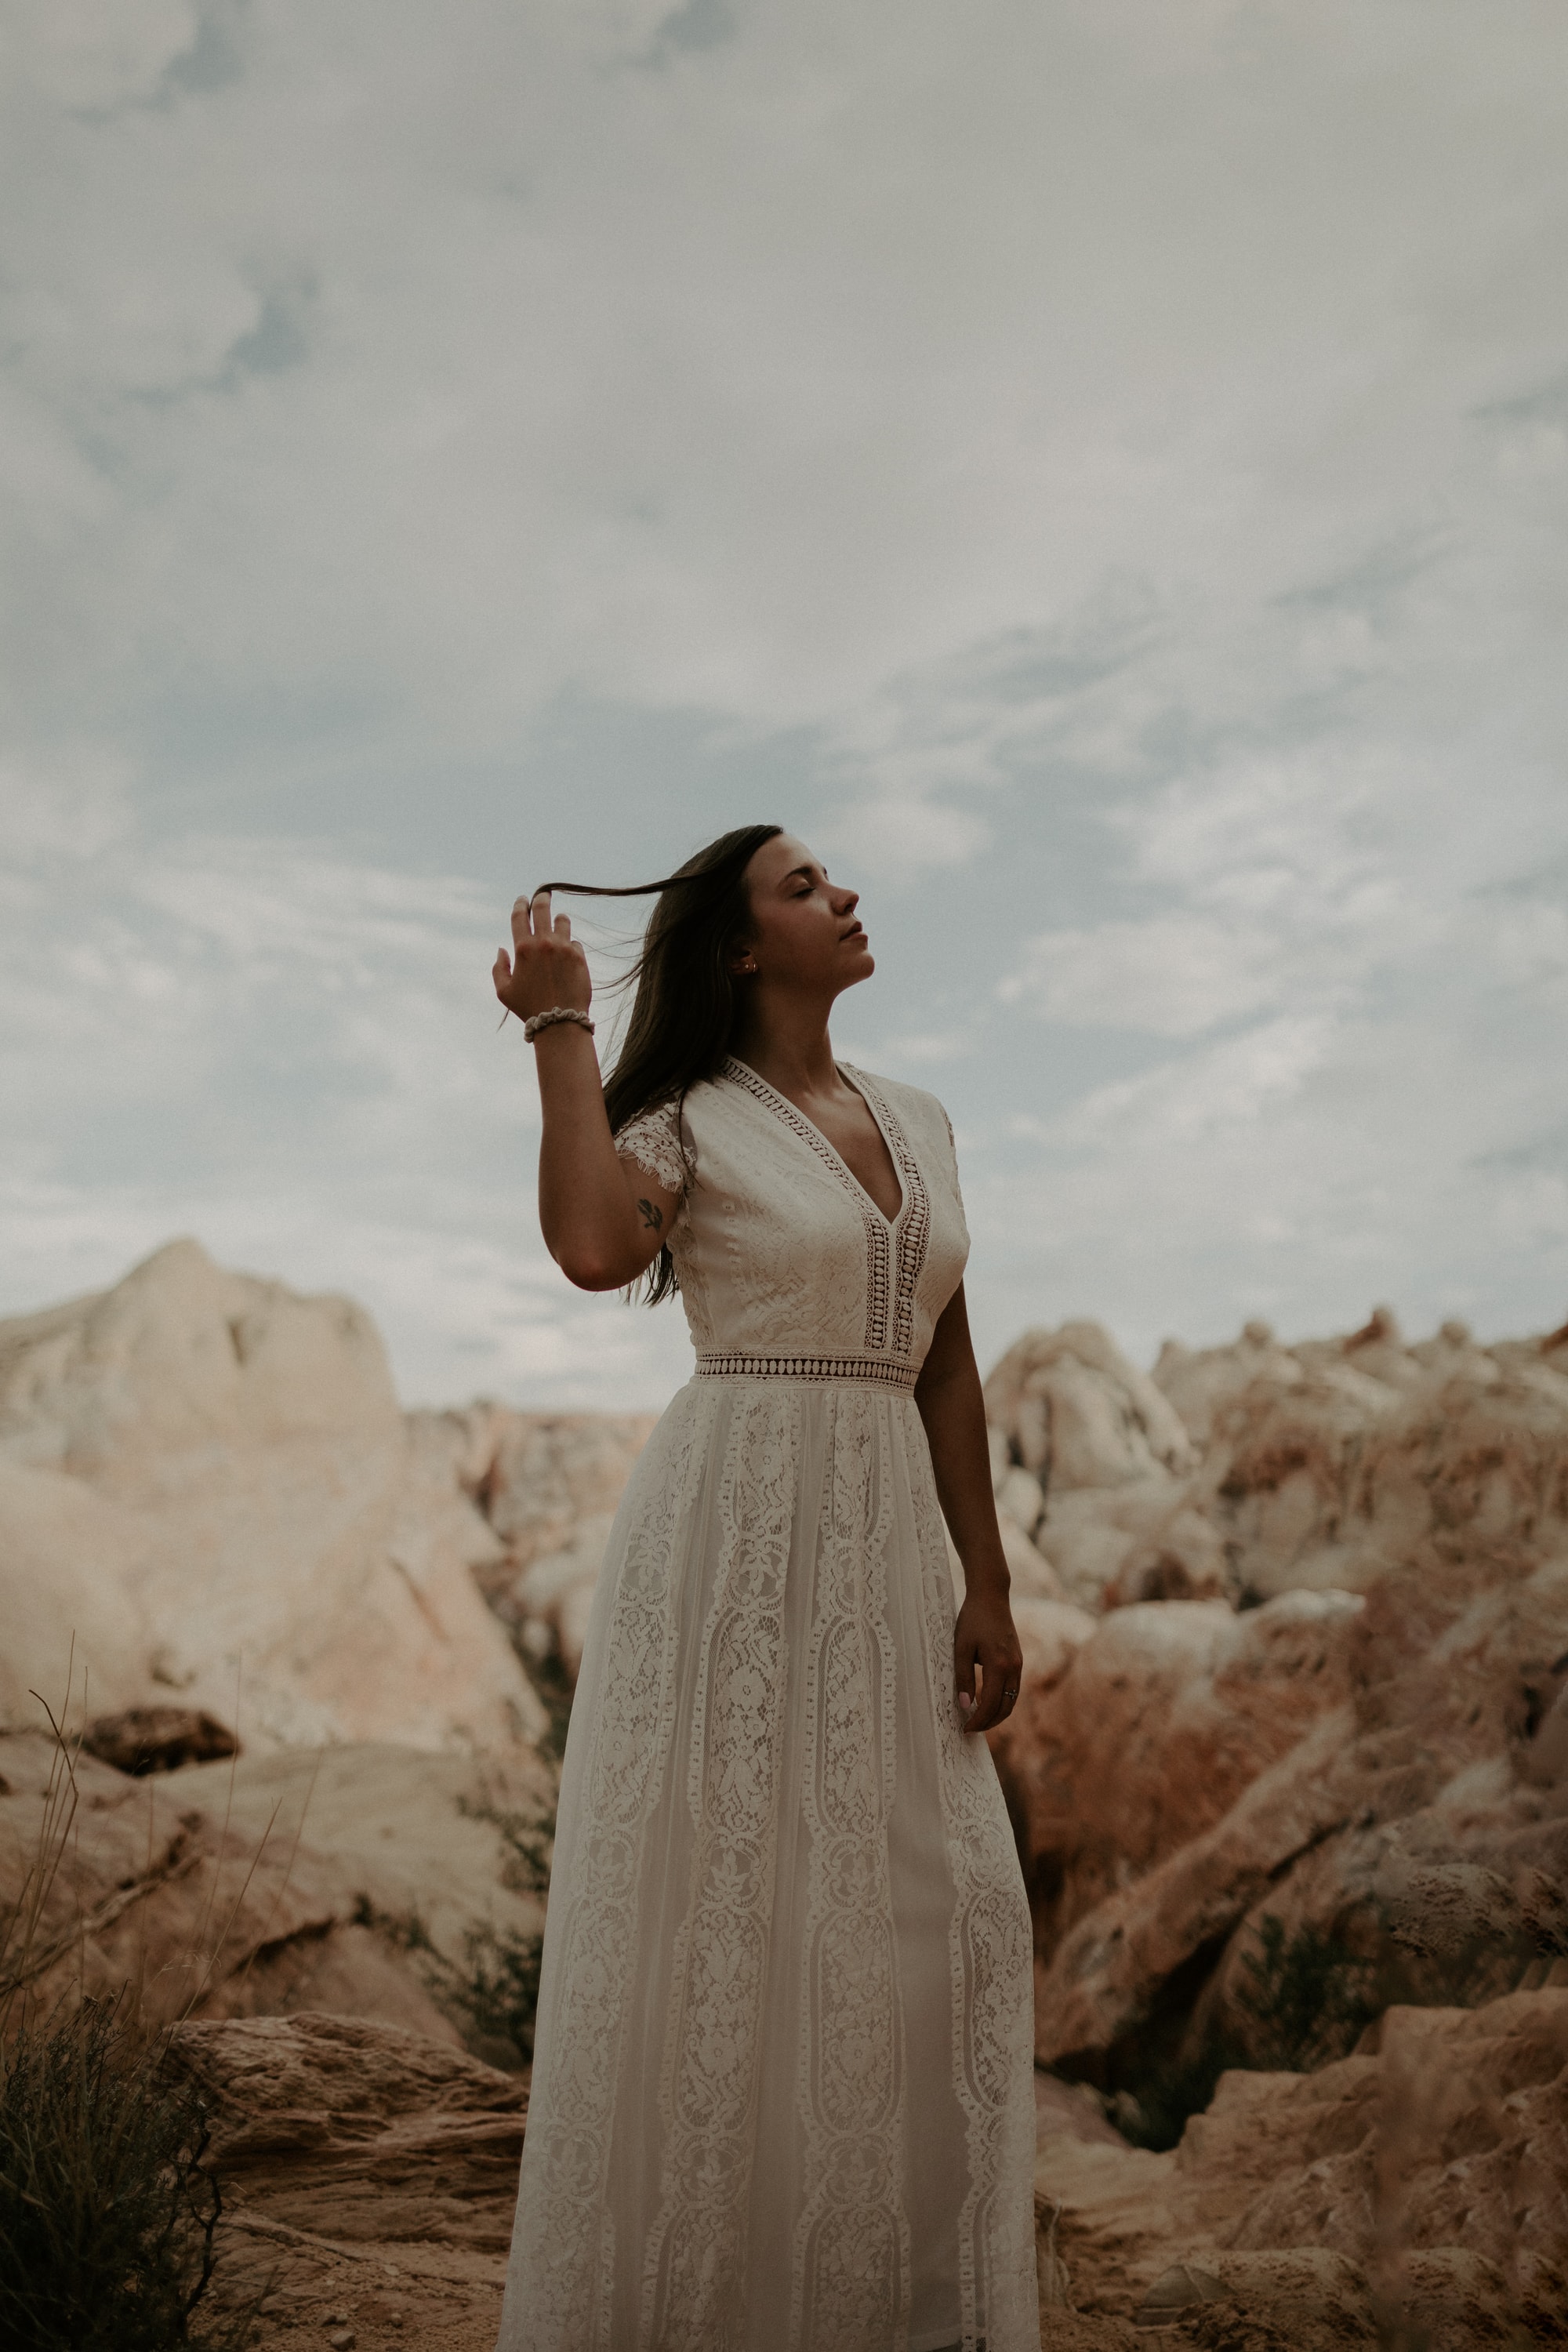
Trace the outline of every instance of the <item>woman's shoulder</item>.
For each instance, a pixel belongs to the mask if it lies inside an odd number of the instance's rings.
[[[898,1117],[915,1139],[942,1140],[951,1149],[953,1127],[941,1099],[928,1089],[847,1064],[840,1065],[856,1082],[864,1082]]]

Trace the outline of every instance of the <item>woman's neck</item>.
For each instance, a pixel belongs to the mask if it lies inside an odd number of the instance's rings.
[[[840,1087],[826,1021],[826,1008],[819,1003],[773,1003],[760,990],[750,1003],[734,1047],[735,1054],[769,1084],[791,1100],[833,1093]]]

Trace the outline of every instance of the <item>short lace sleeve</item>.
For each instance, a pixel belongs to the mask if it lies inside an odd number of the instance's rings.
[[[615,1136],[616,1150],[623,1160],[630,1160],[665,1189],[683,1197],[692,1173],[682,1141],[679,1103],[673,1099],[639,1113]]]
[[[950,1174],[954,1194],[962,1205],[962,1191],[959,1176],[955,1136],[951,1118],[944,1106],[937,1101],[937,1108],[941,1115],[947,1140]]]

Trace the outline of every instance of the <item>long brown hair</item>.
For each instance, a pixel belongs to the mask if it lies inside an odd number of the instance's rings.
[[[658,895],[639,954],[621,984],[635,989],[632,1011],[616,1063],[603,1087],[611,1131],[617,1134],[640,1112],[668,1101],[680,1101],[689,1087],[713,1076],[731,1046],[739,1009],[729,958],[751,915],[743,875],[757,848],[784,831],[777,824],[761,824],[732,829],[697,852],[668,877],[644,885],[612,887],[562,881],[540,886],[552,891],[611,898]],[[646,1303],[656,1304],[679,1286],[668,1244],[663,1245],[646,1276]]]

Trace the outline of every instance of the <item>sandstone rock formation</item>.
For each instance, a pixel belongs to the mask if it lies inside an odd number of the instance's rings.
[[[1258,1328],[1235,1349],[1189,1357],[1166,1346],[1155,1377],[1209,1425],[1208,1450],[1192,1499],[1213,1520],[1225,1552],[1232,1597],[1242,1600],[1309,1586],[1364,1590],[1425,1543],[1521,1542],[1548,1549],[1568,1543],[1568,1371],[1560,1340],[1477,1348],[1463,1325],[1447,1323],[1433,1340],[1407,1349],[1385,1307],[1347,1339],[1280,1350]]]
[[[1186,1480],[1199,1458],[1191,1438],[1168,1400],[1095,1323],[1075,1321],[1057,1331],[1031,1330],[1008,1350],[984,1383],[987,1416],[993,1433],[994,1482],[1004,1529],[1016,1525],[1049,1563],[1056,1595],[1098,1608],[1109,1585],[1121,1578],[1127,1598],[1184,1597],[1220,1591],[1217,1549],[1207,1528],[1185,1511]]]
[[[985,1383],[994,1482],[1026,1665],[1018,1708],[993,1740],[1034,1905],[1045,2112],[1042,2182],[1079,2309],[1047,2310],[1047,2343],[1150,2342],[1134,2312],[1186,2342],[1269,2347],[1371,2341],[1398,2304],[1438,2348],[1537,2328],[1563,2237],[1563,2015],[1568,1950],[1568,1331],[1483,1348],[1458,1324],[1411,1347],[1386,1308],[1346,1338],[1286,1347],[1256,1323],[1230,1348],[1164,1350],[1150,1377],[1092,1323],[1025,1334]],[[539,1682],[572,1682],[610,1525],[650,1418],[397,1410],[374,1331],[357,1308],[218,1270],[194,1244],[174,1244],[102,1296],[0,1325],[0,1911],[17,1901],[54,1763],[29,1685],[87,1721],[74,1833],[32,1941],[31,1990],[137,1984],[151,2016],[192,2018],[191,2058],[222,2091],[241,2241],[288,2262],[272,2333],[461,2347],[492,2340],[504,2229],[461,2136],[499,2149],[521,2111],[471,2055],[499,2055],[455,1994],[482,1932],[523,1948],[542,1922],[536,1863],[553,1797]],[[407,2242],[353,2234],[363,2184],[395,2201],[438,2147],[453,2149],[454,2202],[397,2208]],[[339,2105],[331,2082],[359,2067],[376,2113]]]
[[[986,1381],[998,1504],[1051,1561],[1068,1597],[1089,1608],[1224,1594],[1234,1605],[1305,1588],[1363,1591],[1425,1540],[1568,1541],[1568,1348],[1558,1336],[1480,1349],[1461,1324],[1447,1323],[1433,1339],[1406,1348],[1388,1309],[1344,1339],[1282,1348],[1266,1324],[1250,1323],[1234,1345],[1195,1352],[1167,1341],[1151,1379],[1127,1361],[1100,1327],[1081,1322],[1024,1336]]]
[[[1422,2343],[1429,2352],[1465,2352],[1477,2344],[1559,2342],[1568,2290],[1568,1987],[1512,1994],[1475,2010],[1391,2008],[1354,2055],[1310,2074],[1226,2073],[1205,2114],[1192,2117],[1176,2148],[1162,2155],[1121,2144],[1093,2111],[1060,2092],[1044,2101],[1037,2190],[1041,2207],[1057,2214],[1056,2239],[1078,2314],[1182,2327],[1174,2341],[1277,2344],[1302,2352],[1350,2344]]]
[[[496,2336],[527,2105],[524,2084],[452,2049],[391,2026],[306,2011],[291,2017],[184,2024],[175,2031],[174,2061],[198,2080],[214,2104],[213,2153],[226,2208],[218,2247],[217,2302],[231,2308],[263,2290],[261,2340],[267,2345],[332,2346],[339,2352],[416,2345],[439,2352],[489,2352]]]
[[[549,1819],[554,1778],[546,1765],[515,1747],[485,1760],[395,1746],[342,1746],[318,1751],[265,1753],[134,1779],[82,1752],[76,1759],[77,1811],[37,1924],[24,1976],[43,2011],[60,1994],[132,1987],[152,2021],[329,2008],[412,2028],[453,2045],[474,2037],[470,2021],[447,1994],[469,1960],[468,1937],[484,1927],[514,1939],[536,1935],[543,1919],[540,1897],[518,1872],[515,1828]],[[18,1906],[38,1848],[47,1793],[61,1765],[54,1743],[29,1734],[0,1738],[0,1917]],[[426,1944],[446,1966],[436,1969],[420,1959]]]
[[[1052,1949],[1086,1913],[1222,1822],[1243,1793],[1285,1757],[1321,1718],[1343,1709],[1349,1695],[1351,1630],[1363,1605],[1357,1596],[1301,1592],[1237,1616],[1222,1601],[1139,1603],[1097,1620],[1076,1610],[1063,1645],[1041,1654],[1034,1611],[1019,1621],[1026,1663],[1018,1707],[992,1745],[1014,1806],[1042,1948]]]
[[[391,1738],[418,1745],[503,1746],[542,1728],[542,1710],[472,1573],[501,1549],[483,1519],[399,1411],[374,1327],[348,1300],[299,1297],[280,1286],[220,1271],[194,1242],[172,1243],[107,1293],[0,1326],[0,1723],[37,1723],[29,1685],[57,1700],[71,1657],[93,1713],[179,1696],[262,1745]]]
[[[426,1446],[446,1462],[448,1480],[481,1511],[494,1543],[474,1564],[479,1584],[495,1612],[534,1660],[559,1659],[569,1682],[575,1680],[587,1619],[615,1511],[655,1415],[525,1414],[482,1402],[456,1412],[409,1416]]]
[[[1068,1626],[1023,1622],[1026,1672],[1017,1713],[992,1740],[1018,1832],[1037,1920],[1037,2049],[1043,2063],[1098,2084],[1156,2137],[1205,2101],[1220,2064],[1320,2064],[1349,2048],[1363,2018],[1401,2003],[1475,2005],[1536,1980],[1568,1947],[1568,1397],[1563,1335],[1481,1349],[1458,1325],[1406,1349],[1387,1309],[1346,1339],[1285,1349],[1256,1325],[1230,1349],[1163,1351],[1156,1381],[1189,1419],[1194,1451],[1184,1468],[1144,1460],[1135,1439],[1104,1454],[1104,1485],[1056,1493],[1048,1413],[1031,1436],[1021,1379],[1003,1386],[996,1474],[1010,1492],[1025,1473],[1042,1486],[1037,1538],[1086,1607]],[[1157,1513],[1167,1527],[1203,1525],[1221,1599],[1137,1599]],[[1183,1594],[1173,1545],[1164,1591]]]

